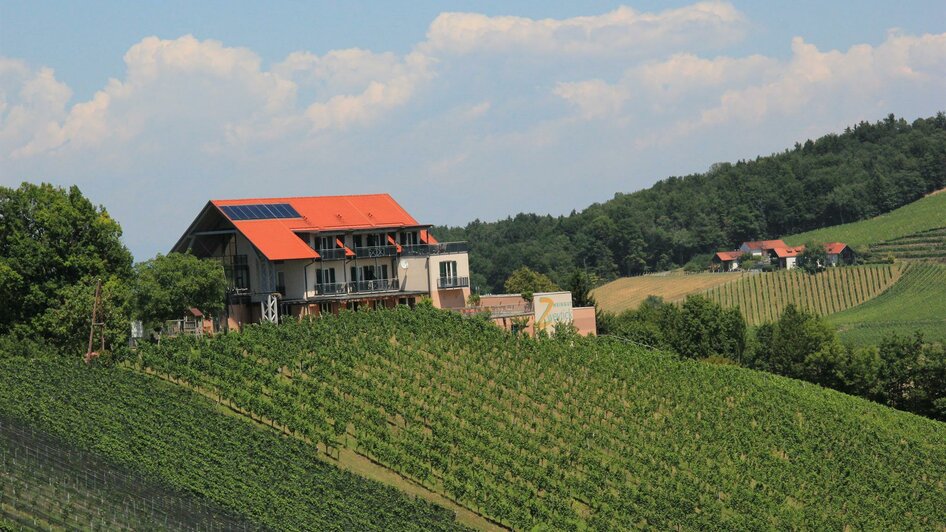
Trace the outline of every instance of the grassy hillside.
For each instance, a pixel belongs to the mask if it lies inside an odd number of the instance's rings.
[[[441,311],[402,309],[344,314],[307,323],[252,327],[241,334],[208,339],[182,338],[143,350],[137,362],[214,391],[267,420],[331,447],[351,447],[510,527],[527,530],[540,522],[555,528],[628,529],[634,527],[705,529],[939,529],[946,526],[946,425],[811,385],[745,369],[675,359],[600,339],[540,342],[512,337],[488,322]]]
[[[877,296],[900,279],[901,265],[872,265],[865,266],[830,268],[823,272],[812,275],[798,269],[778,271],[746,276],[736,282],[708,289],[703,295],[725,307],[739,306],[749,326],[777,320],[788,303],[821,315],[829,315],[863,303]]]
[[[946,265],[918,262],[907,267],[900,280],[880,296],[860,305],[829,317],[828,321],[838,327],[842,340],[859,345],[875,344],[891,333],[910,334],[919,329],[929,341],[946,341]]]
[[[711,273],[691,274],[674,273],[620,278],[595,289],[593,295],[600,309],[608,312],[619,313],[626,310],[637,308],[648,296],[658,295],[668,302],[680,301],[689,295],[702,292],[713,287],[737,281],[744,276],[739,273]]]
[[[200,496],[219,507],[252,520],[259,527],[280,530],[455,529],[453,513],[319,461],[311,446],[222,412],[213,402],[166,382],[124,370],[89,367],[76,363],[0,357],[0,414],[98,456],[117,467],[133,470],[174,491]],[[70,501],[38,480],[26,480],[18,500],[27,506],[16,513],[49,516],[53,528],[78,528],[71,523]],[[108,465],[102,462],[90,472],[93,476],[107,477]],[[104,490],[122,489],[121,483],[105,481]],[[225,522],[217,521],[214,528],[230,528]],[[82,498],[90,494],[80,489]]]
[[[809,242],[829,242],[840,241],[856,247],[860,247],[900,238],[920,232],[946,227],[946,193],[938,193],[930,195],[885,214],[869,219],[857,222],[823,228],[808,232],[785,236],[783,240],[790,245],[799,245]]]

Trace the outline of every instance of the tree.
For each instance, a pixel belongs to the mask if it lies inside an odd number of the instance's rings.
[[[153,324],[167,320],[180,318],[188,308],[195,307],[207,314],[223,310],[227,283],[222,264],[218,261],[210,259],[200,259],[190,254],[171,253],[164,256],[159,254],[154,258],[136,265],[136,278],[134,284],[134,298],[137,315],[144,321]]]
[[[797,266],[810,274],[814,274],[824,270],[827,263],[827,255],[825,246],[820,243],[807,243],[804,250],[797,259]]]
[[[523,266],[513,272],[505,282],[504,287],[507,293],[532,294],[539,292],[545,292],[558,291],[559,287],[547,276],[541,273],[536,272],[525,266]]]
[[[760,326],[757,330],[758,350],[756,357],[756,366],[762,369],[788,377],[812,379],[812,373],[823,374],[820,370],[811,368],[817,358],[826,356],[835,357],[839,345],[833,328],[823,319],[812,313],[798,309],[792,304],[788,304],[777,322]]]
[[[579,269],[575,269],[569,279],[566,288],[572,293],[572,303],[573,307],[592,307],[597,305],[591,291],[593,290],[595,282],[595,275],[587,273]]]
[[[96,207],[74,186],[67,190],[48,184],[23,183],[17,190],[0,186],[0,295],[4,300],[0,310],[0,333],[7,332],[16,324],[27,327],[51,308],[60,308],[66,300],[64,289],[75,285],[94,286],[95,279],[129,279],[132,271],[132,257],[121,241],[121,229],[103,207]]]

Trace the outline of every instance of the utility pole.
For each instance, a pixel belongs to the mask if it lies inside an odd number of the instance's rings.
[[[98,357],[105,349],[105,325],[103,317],[100,316],[101,312],[101,279],[97,279],[91,319],[90,333],[87,353],[84,358],[86,365],[90,363],[92,359]],[[95,331],[97,327],[100,328],[101,346],[99,351],[92,350]]]

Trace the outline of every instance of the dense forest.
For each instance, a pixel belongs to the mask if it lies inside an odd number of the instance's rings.
[[[437,227],[433,233],[440,239],[469,240],[473,283],[481,292],[498,291],[511,272],[523,265],[547,274],[560,285],[576,267],[586,269],[603,279],[671,269],[719,249],[733,247],[746,240],[776,238],[788,234],[869,218],[907,204],[932,191],[946,187],[946,114],[942,113],[909,123],[892,115],[876,123],[861,122],[839,134],[828,134],[814,141],[809,140],[783,152],[753,160],[714,164],[708,172],[664,179],[649,188],[628,194],[618,193],[611,200],[562,217],[521,214],[496,222],[473,221],[465,227]]]

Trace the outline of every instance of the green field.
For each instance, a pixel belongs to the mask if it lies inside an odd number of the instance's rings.
[[[0,507],[0,515],[10,522],[23,523],[24,519],[42,519],[39,529],[120,528],[122,523],[78,526],[72,521],[79,511],[71,497],[93,500],[104,490],[114,497],[126,495],[127,485],[108,478],[112,467],[131,470],[168,491],[189,494],[252,522],[250,527],[283,530],[317,529],[326,530],[426,529],[439,530],[457,528],[453,513],[375,482],[369,481],[316,459],[314,447],[232,415],[226,415],[217,404],[169,383],[122,369],[87,367],[76,361],[72,362],[0,358],[0,416],[49,435],[63,443],[103,458],[87,464],[87,474],[106,480],[89,488],[68,463],[60,467],[72,481],[59,482],[64,475],[52,472],[43,480],[42,469],[27,468],[40,477],[31,477],[21,469],[3,468],[16,481],[18,510],[8,503]],[[128,522],[135,529],[176,528],[173,521],[152,526],[135,514]],[[200,523],[196,515],[181,515],[190,530]],[[240,529],[220,520],[212,529]]]
[[[828,321],[837,326],[842,340],[856,345],[876,344],[885,336],[893,333],[908,335],[919,329],[927,340],[946,341],[946,264],[916,262],[907,266],[900,280],[883,294],[861,305],[828,317]]]
[[[829,315],[861,304],[880,294],[900,279],[901,265],[871,265],[862,266],[829,268],[825,271],[812,275],[798,269],[778,271],[745,276],[734,282],[712,288],[701,294],[725,307],[739,307],[748,324],[753,326],[777,320],[786,306],[791,304],[819,315]]]
[[[484,320],[420,308],[350,313],[309,322],[249,327],[246,332],[209,339],[180,338],[144,348],[134,363],[211,390],[263,420],[333,449],[352,448],[509,527],[528,530],[541,523],[553,529],[633,529],[942,529],[946,524],[946,425],[806,383],[740,368],[687,361],[602,339],[545,340],[517,339]]]
[[[810,242],[843,242],[853,247],[862,247],[904,237],[920,232],[946,227],[946,193],[936,193],[928,196],[890,212],[867,220],[824,228],[799,234],[784,236],[783,240],[790,245],[800,245]]]

